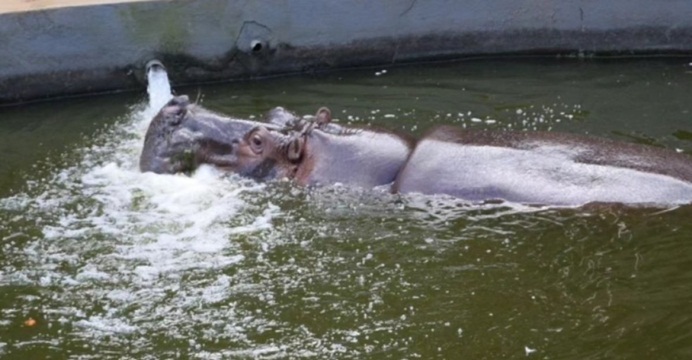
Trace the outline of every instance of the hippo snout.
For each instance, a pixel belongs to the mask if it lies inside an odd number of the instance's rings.
[[[186,96],[177,96],[170,100],[163,108],[160,113],[160,115],[164,121],[165,124],[171,126],[177,126],[181,124],[184,120],[188,114],[189,110],[189,98]]]
[[[185,107],[189,106],[190,103],[189,98],[187,95],[179,95],[181,96],[176,96],[171,99],[166,105],[167,106],[178,106]]]

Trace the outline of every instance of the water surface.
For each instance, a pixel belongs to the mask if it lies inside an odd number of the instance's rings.
[[[689,358],[692,348],[692,206],[663,209],[611,207],[579,209],[550,209],[507,204],[475,205],[443,197],[393,195],[378,190],[331,187],[308,191],[283,183],[260,184],[202,168],[190,177],[138,173],[137,163],[144,132],[153,113],[143,93],[98,97],[0,109],[0,240],[0,358],[200,358],[484,359],[509,358],[573,359],[632,358]],[[436,124],[498,129],[563,131],[585,133],[692,153],[691,77],[687,63],[676,60],[603,61],[513,61],[475,62],[368,70],[178,89],[212,109],[244,117],[258,117],[277,104],[306,115],[327,104],[342,123],[376,126],[420,134]]]

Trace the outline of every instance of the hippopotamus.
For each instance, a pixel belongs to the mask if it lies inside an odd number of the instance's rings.
[[[552,132],[522,132],[487,130],[468,130],[450,126],[436,127],[417,141],[402,135],[384,131],[344,128],[330,123],[332,115],[326,107],[318,111],[315,122],[296,126],[288,132],[273,131],[261,126],[254,128],[238,141],[233,151],[235,165],[228,168],[241,174],[263,180],[279,177],[293,179],[298,185],[308,185],[341,183],[360,186],[390,185],[393,193],[415,193],[447,195],[475,202],[494,200],[543,205],[582,205],[596,202],[613,203],[684,204],[692,202],[692,160],[689,156],[665,149],[581,135]]]
[[[391,184],[404,164],[414,144],[413,140],[409,137],[382,130],[346,128],[331,123],[331,112],[326,108],[320,108],[317,113],[314,122],[290,124],[293,128],[288,131],[262,126],[255,127],[235,143],[229,156],[235,163],[227,163],[226,168],[245,176],[261,180],[281,178],[290,179],[303,186],[325,185],[337,183],[363,187],[372,187]]]
[[[190,103],[189,98],[183,95],[172,98],[157,114],[151,122],[145,136],[144,146],[140,158],[140,171],[167,174],[192,171],[202,164],[211,164],[223,168],[233,160],[227,156],[233,148],[233,141],[240,138],[254,128],[261,126],[272,128],[284,127],[286,123],[296,121],[296,116],[282,107],[274,108],[265,115],[265,122],[261,122],[232,118],[208,110],[199,105]]]
[[[177,97],[170,101],[153,120],[147,134],[140,164],[141,170],[163,173],[189,171],[204,163],[215,165],[225,170],[262,181],[287,178],[302,186],[326,185],[337,183],[361,187],[390,186],[391,192],[447,195],[474,202],[497,200],[528,204],[577,206],[595,202],[616,203],[685,204],[692,202],[692,160],[689,156],[665,149],[581,135],[552,132],[520,132],[489,130],[470,130],[449,126],[441,126],[433,129],[417,141],[405,135],[383,130],[348,128],[333,124],[329,108],[321,108],[313,121],[305,121],[280,107],[269,112],[264,122],[231,119],[190,104],[187,97]]]
[[[440,126],[432,130],[420,139],[392,186],[392,191],[405,193],[444,194],[472,201],[482,201],[496,199],[518,203],[553,205],[581,205],[589,203],[687,204],[692,202],[692,160],[689,156],[666,149],[581,135],[552,132],[520,132],[485,130],[468,130],[450,126]]]

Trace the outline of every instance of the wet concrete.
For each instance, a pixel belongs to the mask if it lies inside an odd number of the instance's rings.
[[[21,0],[16,8],[0,10],[0,103],[12,103],[50,97],[142,88],[143,65],[150,59],[159,58],[166,64],[174,85],[210,81],[218,81],[358,66],[377,65],[479,55],[529,53],[578,55],[591,54],[692,53],[692,1],[674,0],[658,3],[645,0],[613,0],[608,2],[559,0],[432,1],[396,0],[385,2],[347,2],[331,0],[301,0],[269,3],[246,0],[194,0],[105,2],[100,0],[73,1],[72,7],[36,9],[36,5],[21,7]]]

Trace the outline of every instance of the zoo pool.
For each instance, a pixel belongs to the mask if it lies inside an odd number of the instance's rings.
[[[579,209],[554,209],[505,204],[474,205],[441,197],[392,195],[382,191],[330,187],[307,191],[282,182],[261,184],[202,168],[190,177],[142,174],[136,168],[147,123],[157,109],[148,108],[144,93],[103,96],[0,109],[0,358],[150,359],[193,358],[493,359],[502,358],[600,359],[605,358],[686,358],[692,356],[692,206],[664,209],[610,207]],[[597,61],[532,59],[478,61],[366,70],[177,89],[211,109],[243,117],[256,117],[277,104],[306,115],[327,104],[342,123],[379,126],[419,134],[436,124],[448,123],[469,127],[585,133],[692,152],[692,69],[684,59]]]

